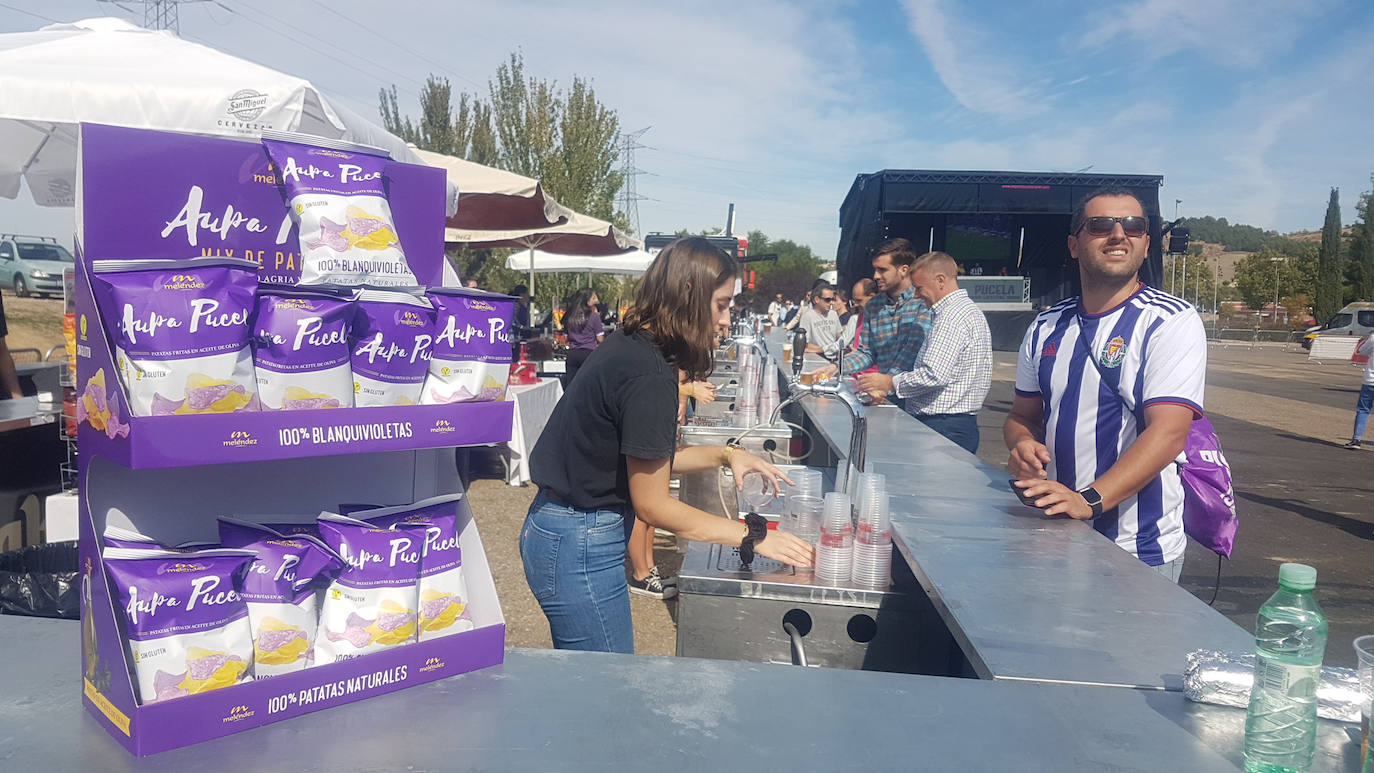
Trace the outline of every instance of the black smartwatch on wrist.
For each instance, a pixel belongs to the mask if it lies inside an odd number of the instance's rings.
[[[1078,492],[1090,507],[1092,512],[1092,516],[1091,520],[1095,520],[1103,514],[1103,504],[1102,497],[1098,491],[1092,487],[1088,487]]]
[[[748,512],[743,519],[748,530],[739,547],[741,563],[746,566],[752,563],[755,555],[754,546],[767,536],[767,520],[762,516],[754,512]]]

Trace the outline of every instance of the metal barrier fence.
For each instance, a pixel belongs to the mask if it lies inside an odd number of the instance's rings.
[[[1266,343],[1283,343],[1285,352],[1301,348],[1301,343],[1306,331],[1296,330],[1280,330],[1256,328],[1218,328],[1214,326],[1209,329],[1209,340],[1221,343],[1224,349],[1234,345],[1244,345],[1251,349]]]

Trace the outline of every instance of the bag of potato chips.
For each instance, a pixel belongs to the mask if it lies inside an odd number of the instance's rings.
[[[355,512],[350,516],[380,527],[415,527],[423,529],[423,543],[420,560],[418,620],[420,641],[469,630],[475,627],[468,609],[468,596],[463,576],[461,551],[458,532],[456,503],[463,498],[461,493],[433,497],[413,504]]]
[[[327,147],[273,139],[262,140],[283,185],[290,211],[299,229],[301,262],[300,285],[369,285],[383,287],[418,287],[418,283],[408,264],[400,244],[384,186],[386,158],[361,151],[363,147],[331,142],[338,147]]]
[[[314,648],[314,663],[321,665],[416,641],[419,564],[425,533],[412,528],[385,528],[349,517],[326,512],[319,515],[319,527],[322,539],[344,562],[344,567],[326,590]]]
[[[253,261],[224,258],[195,258],[184,260],[103,260],[94,262],[93,290],[102,318],[113,342],[115,361],[127,391],[132,416],[230,412],[259,409],[249,340],[257,286],[257,264]]]
[[[351,292],[348,296],[327,292],[264,286],[259,292],[254,324],[253,351],[258,390],[264,410],[353,407],[353,381],[350,366],[349,330],[352,312]]]
[[[243,570],[254,558],[250,551],[223,549],[184,552],[165,550],[106,548],[101,553],[125,615],[124,628],[131,652],[138,695],[145,704],[228,687],[253,678],[253,642],[247,607],[240,591]]]
[[[431,357],[435,320],[433,307],[427,299],[403,292],[376,290],[362,290],[355,304],[350,340],[352,349],[351,364],[354,381],[354,403],[356,407],[418,404]]]
[[[436,310],[436,329],[434,346],[422,397],[423,404],[480,401],[500,401],[505,397],[512,356],[511,343],[511,322],[515,300],[512,296],[490,293],[468,288],[433,288],[426,294]]]
[[[247,604],[253,635],[255,677],[262,678],[300,670],[309,666],[308,658],[318,627],[316,591],[342,568],[342,561],[322,543],[309,536],[285,536],[259,524],[222,517],[219,521],[220,539],[225,546],[253,551],[255,557],[243,581],[242,594]]]

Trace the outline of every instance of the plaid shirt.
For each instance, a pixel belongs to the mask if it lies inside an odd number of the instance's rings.
[[[917,299],[913,289],[909,287],[894,301],[887,293],[879,293],[866,304],[860,345],[843,359],[844,373],[857,373],[875,365],[880,373],[894,374],[912,370],[931,325],[931,315],[924,303]]]
[[[913,369],[894,376],[894,388],[898,396],[905,399],[905,408],[914,415],[923,416],[942,414],[972,414],[979,411],[989,390],[992,360],[989,329],[984,315],[963,289],[951,293],[936,303],[931,310],[934,321]]]

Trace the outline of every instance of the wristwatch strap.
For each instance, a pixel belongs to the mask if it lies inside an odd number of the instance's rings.
[[[1092,520],[1100,517],[1103,513],[1103,504],[1101,495],[1094,487],[1088,487],[1078,492],[1090,507],[1092,511]]]

